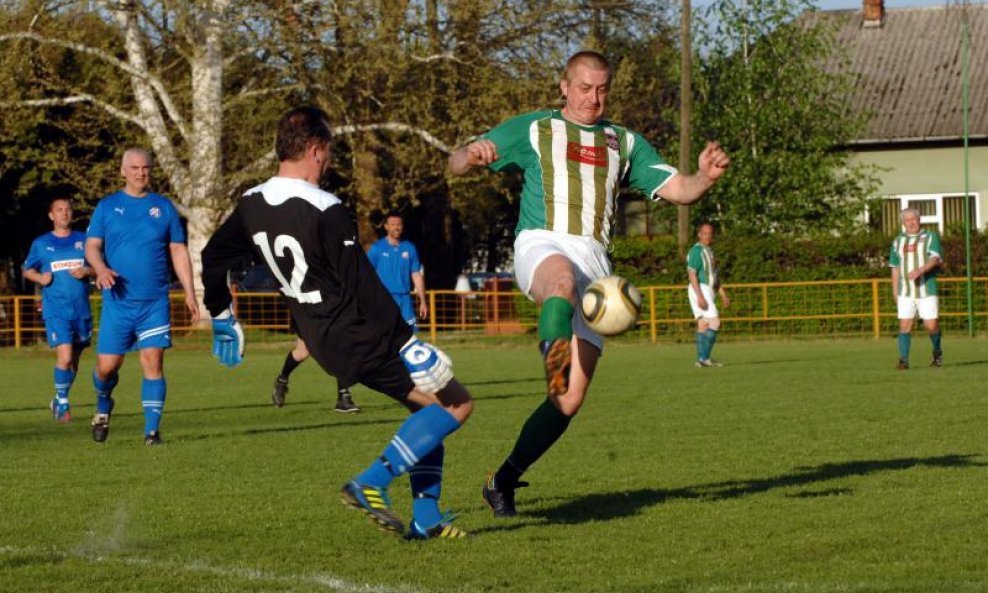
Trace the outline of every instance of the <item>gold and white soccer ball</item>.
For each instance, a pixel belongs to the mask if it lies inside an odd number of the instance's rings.
[[[608,276],[592,282],[583,294],[581,301],[581,311],[589,327],[602,336],[614,336],[624,333],[635,326],[641,309],[641,295],[637,288],[626,280],[618,276]]]

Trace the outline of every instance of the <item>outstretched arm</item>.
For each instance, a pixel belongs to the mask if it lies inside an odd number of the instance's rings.
[[[490,140],[486,139],[481,139],[470,143],[453,152],[450,156],[448,163],[450,172],[454,175],[464,175],[470,172],[474,168],[480,166],[486,166],[498,160],[497,146]]]
[[[692,175],[679,174],[670,179],[658,192],[660,196],[670,202],[681,205],[691,204],[699,199],[726,171],[730,164],[730,158],[717,142],[709,142],[699,156],[698,171]]]

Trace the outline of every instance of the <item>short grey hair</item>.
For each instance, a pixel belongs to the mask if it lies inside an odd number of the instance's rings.
[[[124,153],[121,159],[121,167],[125,166],[127,161],[128,157],[134,155],[142,155],[146,160],[149,166],[153,166],[153,162],[150,154],[147,150],[140,148],[128,148]]]
[[[915,208],[909,207],[902,210],[900,214],[900,222],[904,222],[907,215],[914,215],[917,219],[921,219],[921,214],[919,210]]]

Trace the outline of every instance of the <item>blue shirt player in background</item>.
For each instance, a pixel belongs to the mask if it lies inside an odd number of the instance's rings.
[[[97,398],[97,409],[92,422],[92,438],[98,442],[106,441],[113,405],[112,392],[118,381],[118,372],[128,351],[139,350],[143,376],[141,392],[145,419],[145,445],[157,445],[162,443],[158,429],[166,394],[166,386],[163,370],[164,350],[171,346],[170,310],[168,297],[170,280],[169,259],[182,286],[193,325],[199,320],[199,311],[193,288],[191,261],[177,210],[168,198],[149,191],[151,164],[150,154],[140,149],[129,149],[122,158],[121,173],[125,180],[125,188],[103,198],[94,210],[87,234],[86,257],[95,273],[97,287],[102,289],[103,298],[97,347],[97,363],[93,377]]]
[[[402,240],[403,228],[403,218],[396,212],[391,212],[386,216],[385,223],[386,235],[371,246],[367,254],[379,277],[398,305],[403,317],[413,330],[417,332],[416,317],[410,292],[410,281],[414,286],[415,292],[419,299],[419,308],[418,315],[423,319],[428,318],[428,307],[426,299],[424,279],[416,248],[411,242]]]
[[[57,197],[50,201],[48,215],[53,224],[53,230],[37,238],[32,244],[23,266],[23,277],[41,286],[43,316],[48,344],[57,353],[54,374],[55,395],[50,405],[54,419],[62,423],[70,421],[69,391],[78,370],[80,356],[91,340],[92,322],[89,299],[89,277],[93,272],[85,263],[84,252],[86,235],[71,229],[73,210],[69,198]]]

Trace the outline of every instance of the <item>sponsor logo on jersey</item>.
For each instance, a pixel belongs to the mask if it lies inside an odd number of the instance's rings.
[[[904,252],[909,253],[913,253],[917,251],[918,244],[906,244],[904,247]]]
[[[123,215],[125,211],[125,209],[120,207],[115,207],[114,210],[115,211],[119,213],[121,215]]]
[[[615,151],[619,151],[619,145],[617,136],[614,132],[606,131],[605,136],[606,143],[609,149]]]
[[[149,213],[151,217],[156,219],[161,217],[161,210],[157,207],[152,207],[149,209]]]
[[[589,146],[579,144],[572,142],[567,142],[567,160],[575,161],[597,167],[607,167],[607,155],[606,151],[603,147]]]
[[[46,249],[48,251],[54,252],[55,250],[56,249],[52,246],[46,246],[45,250]]]
[[[403,260],[404,259],[409,259],[409,253],[407,252],[402,252],[401,256]]]
[[[84,263],[82,259],[71,259],[67,260],[53,261],[50,266],[52,272],[55,272],[63,270],[70,270],[82,267]]]
[[[351,240],[343,240],[344,246],[351,246],[355,245],[355,241]]]

